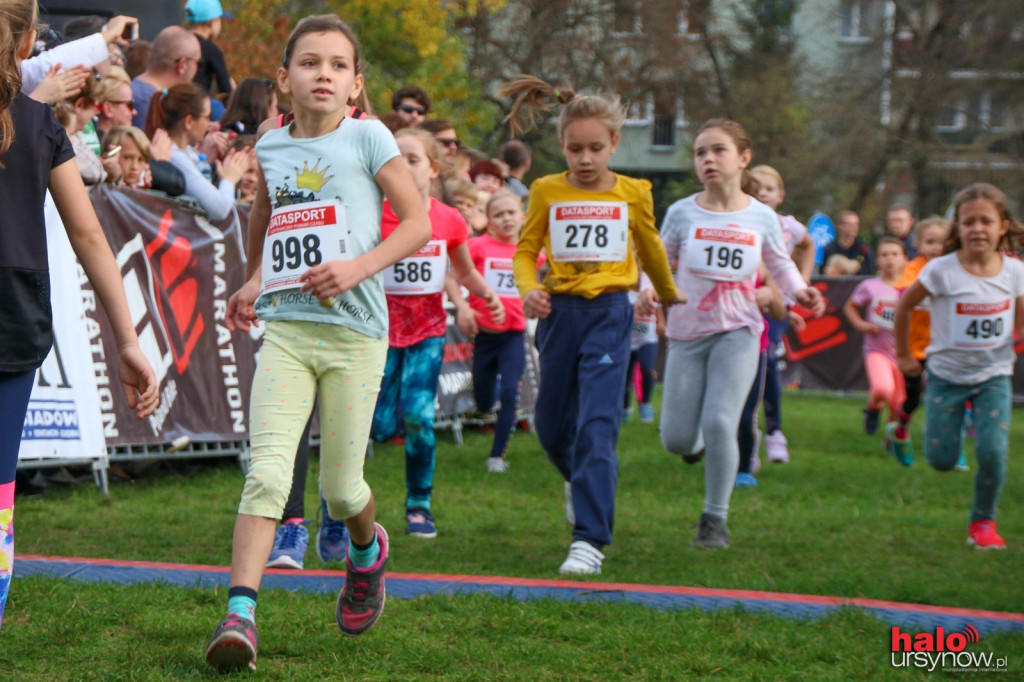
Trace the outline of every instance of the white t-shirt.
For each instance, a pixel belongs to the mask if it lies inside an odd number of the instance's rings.
[[[921,271],[917,281],[931,294],[931,342],[927,349],[928,369],[944,380],[960,384],[979,384],[995,376],[1012,375],[1015,356],[1013,348],[1014,318],[1017,299],[1024,296],[1024,262],[1004,255],[1001,271],[996,276],[988,278],[977,277],[967,272],[960,263],[955,252],[932,260]]]
[[[713,212],[700,208],[692,196],[676,202],[668,209],[660,232],[670,260],[677,260],[676,286],[688,299],[687,304],[672,306],[668,313],[666,336],[676,339],[689,339],[745,327],[759,338],[764,328],[764,320],[755,298],[757,266],[762,260],[784,294],[790,297],[807,286],[787,250],[779,218],[774,210],[752,198],[747,208],[736,212]]]

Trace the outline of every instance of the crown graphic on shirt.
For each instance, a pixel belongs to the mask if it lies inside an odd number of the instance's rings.
[[[296,166],[296,187],[302,189],[308,189],[314,192],[320,191],[327,182],[335,176],[333,174],[327,177],[327,173],[331,166],[329,163],[321,170],[318,168],[322,157],[318,157],[317,161],[311,170],[308,166],[308,162],[304,162],[303,168],[300,173]]]

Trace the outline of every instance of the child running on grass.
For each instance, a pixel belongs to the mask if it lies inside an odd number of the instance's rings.
[[[535,411],[537,432],[541,445],[567,484],[567,516],[574,525],[572,542],[560,574],[600,574],[604,556],[601,550],[612,542],[618,467],[616,448],[634,312],[627,295],[638,279],[638,266],[632,250],[633,245],[665,304],[686,302],[676,290],[663,246],[657,236],[650,182],[616,174],[609,169],[609,160],[616,150],[625,114],[617,96],[579,95],[567,88],[560,90],[537,78],[524,76],[508,84],[499,94],[516,96],[509,115],[514,135],[521,130],[520,115],[527,113],[531,124],[536,111],[550,108],[549,100],[562,105],[557,124],[558,138],[570,171],[541,177],[531,185],[525,226],[514,259],[515,276],[527,317],[538,317],[537,338],[540,360],[540,383]],[[552,266],[543,283],[536,281],[537,257],[543,247]]]
[[[913,445],[908,427],[913,415],[921,401],[923,372],[915,375],[903,375],[905,387],[905,399],[898,413],[896,423],[891,422],[886,426],[885,444],[890,454],[904,466],[912,466],[914,459]],[[918,255],[908,263],[899,279],[894,286],[901,294],[917,280],[922,268],[929,262],[943,253],[943,247],[950,235],[951,223],[947,220],[936,216],[920,221],[915,230]],[[929,301],[926,297],[912,310],[909,325],[909,349],[912,356],[924,367],[926,360],[926,350],[930,341],[930,322]],[[967,470],[967,463],[962,441],[957,470]]]
[[[653,393],[656,380],[656,368],[659,338],[664,333],[665,325],[664,311],[659,306],[654,314],[642,315],[634,307],[634,318],[630,341],[630,355],[627,365],[627,372],[623,406],[621,417],[622,423],[628,423],[632,417],[631,396],[636,393],[640,423],[649,424],[655,422],[655,410],[653,404]],[[641,271],[637,286],[630,290],[629,295],[630,304],[635,306],[641,290],[652,287],[649,277]],[[635,376],[640,377],[637,383]]]
[[[946,254],[925,265],[918,278],[903,295],[896,309],[895,326],[897,359],[901,370],[911,376],[922,374],[922,364],[910,353],[909,326],[911,312],[926,296],[931,298],[931,339],[928,349],[924,451],[930,466],[943,472],[954,468],[960,453],[965,404],[969,399],[974,405],[977,469],[967,543],[979,549],[1004,549],[1006,545],[996,528],[997,505],[1006,477],[1012,392],[1011,381],[1015,359],[1013,343],[1014,332],[1024,333],[1024,263],[1011,255],[1019,252],[1024,242],[1024,227],[1011,216],[1005,194],[993,185],[978,183],[965,188],[954,199],[953,233],[945,248]]]
[[[125,296],[120,270],[95,214],[75,161],[70,141],[48,106],[21,94],[20,61],[30,56],[35,41],[38,10],[35,0],[0,0],[0,195],[5,199],[0,218],[0,375],[0,626],[9,590],[14,558],[14,489],[22,432],[36,372],[48,355],[53,341],[44,204],[49,189],[72,248],[100,299],[119,347],[117,367],[127,403],[142,418],[152,413],[159,403],[158,386],[153,369],[139,346],[133,318]]]
[[[469,241],[469,253],[476,269],[501,299],[505,312],[504,323],[493,320],[486,301],[472,294],[466,303],[456,285],[447,287],[457,311],[457,324],[462,333],[473,340],[473,391],[478,413],[489,413],[493,411],[496,385],[500,404],[495,421],[494,439],[487,461],[487,471],[494,473],[504,473],[509,468],[505,455],[509,441],[515,427],[521,376],[525,367],[524,335],[526,324],[522,304],[513,276],[512,261],[524,219],[521,199],[510,190],[502,189],[491,195],[487,205],[488,233]],[[448,276],[454,280],[454,271]]]
[[[379,121],[357,121],[345,115],[363,87],[358,41],[353,31],[334,14],[303,18],[291,33],[276,77],[281,91],[291,97],[295,118],[289,126],[267,132],[259,141],[260,183],[250,219],[249,259],[263,264],[229,301],[227,315],[230,328],[246,330],[260,318],[267,324],[253,384],[250,415],[251,459],[234,532],[227,616],[218,624],[206,649],[206,661],[220,670],[256,668],[257,630],[254,618],[258,590],[291,483],[294,453],[316,398],[320,398],[321,432],[320,488],[332,517],[344,520],[350,534],[346,564],[346,580],[337,600],[336,621],[344,635],[360,635],[375,624],[384,605],[388,536],[376,522],[373,495],[363,476],[363,461],[374,406],[387,351],[388,314],[378,272],[422,246],[429,237],[429,223],[419,195],[390,132]],[[380,231],[382,190],[400,221],[385,240]]]
[[[876,248],[876,264],[879,275],[860,282],[844,305],[842,311],[853,327],[863,335],[863,359],[869,385],[868,401],[864,411],[863,428],[868,435],[877,433],[880,411],[885,405],[889,406],[889,422],[895,422],[905,396],[903,377],[896,364],[893,330],[894,315],[899,296],[895,285],[906,264],[906,251],[902,240],[887,236],[880,239]]]
[[[782,340],[790,323],[803,324],[802,318],[794,314],[781,321],[773,320],[770,316],[766,317],[768,327],[769,345],[767,352],[763,397],[765,417],[765,449],[768,460],[775,463],[789,463],[788,441],[782,430],[782,414],[781,407],[782,389],[778,366],[779,355],[784,349]],[[785,245],[791,255],[799,248],[798,267],[805,281],[810,284],[814,270],[816,247],[805,226],[793,216],[779,213]],[[771,166],[762,164],[752,168],[751,174],[758,184],[757,199],[777,212],[785,198],[785,186],[781,173]],[[755,450],[753,461],[757,462]]]
[[[738,468],[737,431],[745,399],[756,375],[763,318],[755,296],[755,281],[762,260],[782,292],[819,315],[825,309],[820,291],[807,285],[787,251],[777,213],[747,194],[755,189],[746,171],[753,156],[749,136],[737,122],[714,118],[699,127],[694,142],[694,166],[705,189],[672,205],[665,216],[661,237],[671,258],[677,258],[676,285],[687,293],[695,303],[671,308],[668,315],[669,346],[665,372],[661,427],[661,440],[666,449],[682,456],[686,463],[697,463],[707,455],[704,504],[693,546],[712,549],[728,547],[730,539],[726,518]],[[658,299],[653,289],[644,292],[637,307],[646,310]]]
[[[430,197],[431,188],[441,169],[441,153],[433,135],[420,128],[404,128],[395,133],[396,141],[415,183],[421,205],[429,212],[432,234],[427,245],[385,272],[384,287],[391,322],[386,366],[373,418],[372,434],[374,439],[382,442],[403,435],[406,460],[406,533],[414,537],[433,538],[438,534],[431,506],[436,459],[436,444],[434,430],[435,405],[447,323],[442,296],[447,282],[445,270],[450,260],[454,276],[448,294],[455,297],[459,281],[483,300],[496,325],[504,324],[505,312],[500,298],[473,266],[467,246],[468,227],[458,210]],[[387,236],[398,221],[385,203],[382,233]]]

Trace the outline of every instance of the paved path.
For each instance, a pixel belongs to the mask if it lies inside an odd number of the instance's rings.
[[[700,608],[707,611],[737,608],[799,618],[817,618],[843,607],[860,608],[874,615],[888,625],[921,631],[932,631],[939,626],[958,632],[970,623],[982,634],[998,631],[1024,632],[1024,614],[966,609],[876,600],[742,590],[735,590],[580,581],[388,572],[387,581],[389,597],[410,598],[426,594],[482,593],[525,600],[544,598],[635,603],[662,609]],[[14,570],[17,576],[39,575],[120,584],[162,582],[187,587],[228,586],[229,567],[148,562],[18,555]],[[261,587],[334,594],[340,589],[345,573],[337,570],[307,570],[267,569]]]

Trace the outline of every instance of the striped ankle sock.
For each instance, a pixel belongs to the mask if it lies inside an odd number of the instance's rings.
[[[257,591],[246,587],[231,587],[229,590],[229,595],[227,611],[228,615],[235,615],[250,620],[255,621],[255,611],[256,607]]]
[[[359,545],[353,541],[349,542],[348,555],[354,567],[358,569],[364,569],[369,568],[378,561],[380,554],[380,546],[375,532],[371,543],[363,546]]]

